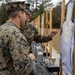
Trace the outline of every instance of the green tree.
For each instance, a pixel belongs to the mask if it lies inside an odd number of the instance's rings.
[[[53,27],[56,28],[60,28],[61,18],[61,3],[60,3],[54,8],[53,9],[53,15],[52,13],[53,19]]]
[[[31,21],[35,19],[37,16],[41,15],[44,11],[44,4],[40,4],[40,6],[39,7],[34,9],[34,14],[31,18]]]
[[[1,25],[6,22],[6,21],[8,18],[6,14],[6,5],[4,4],[2,4],[0,8],[0,25]]]

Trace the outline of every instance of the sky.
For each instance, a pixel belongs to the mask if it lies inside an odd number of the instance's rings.
[[[55,5],[59,2],[63,0],[51,0],[51,2]],[[65,0],[66,4],[69,0]]]

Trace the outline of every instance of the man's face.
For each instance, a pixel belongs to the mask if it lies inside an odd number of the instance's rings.
[[[30,21],[30,15],[28,14],[26,14],[27,21]]]
[[[20,24],[21,28],[24,27],[25,23],[27,19],[26,14],[25,12],[22,12],[22,15],[20,17]]]

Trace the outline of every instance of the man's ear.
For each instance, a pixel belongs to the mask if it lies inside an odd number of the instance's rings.
[[[22,17],[22,12],[21,11],[18,13],[19,17]]]

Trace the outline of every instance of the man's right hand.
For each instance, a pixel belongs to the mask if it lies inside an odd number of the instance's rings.
[[[32,61],[36,60],[35,59],[35,58],[34,54],[30,53],[29,56]]]
[[[53,37],[57,34],[57,30],[55,29],[51,30],[50,36],[51,35]]]

